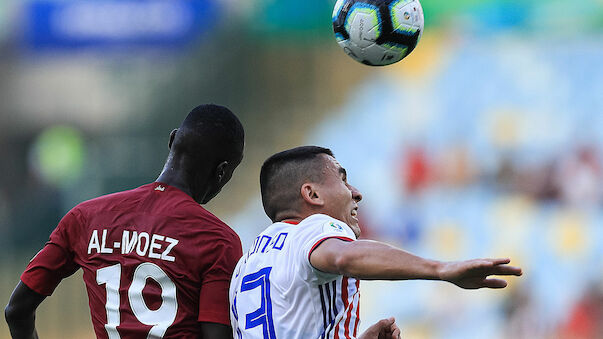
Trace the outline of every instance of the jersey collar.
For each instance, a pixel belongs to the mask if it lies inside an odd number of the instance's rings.
[[[299,224],[299,221],[291,220],[282,220],[281,222],[290,224],[295,225]]]

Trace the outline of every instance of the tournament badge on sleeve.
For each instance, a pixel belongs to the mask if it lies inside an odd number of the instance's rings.
[[[323,226],[323,232],[331,232],[335,231],[338,232],[345,233],[343,226],[336,222],[332,221],[327,221]]]

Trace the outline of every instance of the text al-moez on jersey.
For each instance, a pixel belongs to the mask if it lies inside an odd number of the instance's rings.
[[[88,250],[88,255],[94,252],[102,254],[112,254],[114,250],[120,250],[122,254],[128,254],[134,251],[140,256],[155,259],[159,259],[174,262],[176,257],[170,255],[171,250],[179,243],[179,240],[158,234],[150,234],[146,232],[142,232],[123,230],[121,238],[121,242],[115,240],[111,246],[107,238],[108,230],[103,228],[99,237],[99,230],[93,230],[89,241]]]

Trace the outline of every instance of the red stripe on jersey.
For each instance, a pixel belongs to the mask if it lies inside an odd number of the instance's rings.
[[[309,252],[308,256],[308,260],[310,260],[310,256],[315,249],[323,242],[328,239],[334,238],[349,242],[354,241],[353,239],[345,237],[339,236],[327,236],[329,237],[325,237],[317,241],[312,247]]]
[[[357,334],[357,330],[359,322],[359,312],[360,304],[359,300],[360,296],[359,289],[359,280],[356,280],[356,292],[358,295],[358,302],[356,310],[356,317],[353,334],[354,336],[355,338]]]
[[[344,308],[344,315],[346,314],[346,310],[349,304],[348,299],[347,301],[348,295],[348,280],[347,276],[342,278],[341,293],[341,297],[343,302]],[[339,326],[340,322],[339,321],[335,329],[335,335],[334,339],[339,339]]]
[[[346,320],[344,324],[344,334],[347,339],[350,339],[350,327],[349,327],[351,319],[351,312],[353,308],[353,294],[352,296],[352,304],[349,304],[348,299],[347,297],[344,299],[346,305],[350,305],[348,309],[347,307]],[[348,282],[348,278],[346,277],[345,276],[346,283],[346,287],[345,291],[347,295],[348,291],[347,286]],[[342,290],[343,292],[343,287]]]

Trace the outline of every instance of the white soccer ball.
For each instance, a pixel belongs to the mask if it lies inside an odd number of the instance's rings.
[[[357,61],[367,65],[380,66],[391,64],[400,61],[410,53],[416,46],[422,35],[424,27],[424,18],[422,8],[418,0],[338,0],[335,5],[332,18],[334,31],[337,42],[350,57]]]

